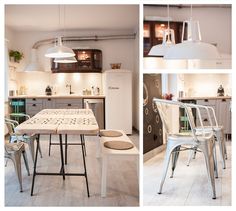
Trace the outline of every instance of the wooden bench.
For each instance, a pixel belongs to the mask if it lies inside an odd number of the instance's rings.
[[[129,138],[123,131],[119,130],[104,130],[100,131],[100,146],[102,161],[102,167],[101,186],[101,197],[106,197],[107,176],[107,174],[108,160],[110,156],[135,156],[136,158],[137,171],[137,175],[139,175],[139,151]],[[133,144],[133,148],[124,150],[121,150],[111,149],[104,146],[104,143],[109,141],[123,141],[128,142]],[[102,133],[104,131],[116,131],[121,133],[121,136],[115,137],[111,137],[103,136]]]

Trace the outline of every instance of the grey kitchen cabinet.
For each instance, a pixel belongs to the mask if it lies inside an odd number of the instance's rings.
[[[215,111],[216,113],[216,101],[218,101],[214,99],[208,100],[210,99],[201,99],[196,101],[196,104],[207,106],[211,106]],[[199,110],[201,111],[201,115],[203,123],[204,126],[208,126],[210,125],[210,121],[206,110],[204,109]],[[199,117],[200,116],[196,115],[196,122],[197,126],[200,126],[200,122]],[[214,119],[211,115],[211,120],[214,124]]]
[[[43,109],[63,109],[76,108],[74,109],[82,108],[82,99],[73,99],[65,98],[55,99],[48,97],[50,98],[27,98],[26,101],[26,114],[33,116],[37,113],[41,111]]]
[[[58,109],[78,109],[82,108],[82,99],[65,99],[61,98],[59,99],[55,99],[55,108]]]
[[[51,109],[55,108],[55,99],[48,97],[50,98],[47,98],[43,99],[43,109]]]
[[[217,109],[216,110],[216,114],[218,122],[219,125],[223,125],[224,127],[224,133],[227,134],[231,134],[231,100],[229,99],[219,99],[221,100],[217,100],[217,106],[216,104]]]
[[[217,120],[219,125],[222,125],[224,128],[224,133],[227,134],[231,134],[231,99],[225,98],[221,98],[223,99],[201,99],[196,101],[196,104],[208,106],[210,106],[214,108]],[[202,110],[203,112],[201,113],[203,121],[203,125],[210,125],[210,122],[208,117],[207,112]],[[200,126],[200,122],[198,116],[197,116],[196,120],[196,124]],[[213,124],[214,123],[214,119],[212,119]]]
[[[30,115],[28,116],[33,116],[37,113],[43,109],[43,99],[35,98],[30,98],[26,99],[26,114]]]

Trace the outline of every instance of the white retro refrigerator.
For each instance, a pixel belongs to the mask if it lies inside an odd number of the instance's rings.
[[[132,73],[130,70],[126,70],[122,69],[118,70],[106,70],[103,74],[103,90],[105,97],[105,129],[114,129],[123,130],[127,134],[132,134]]]

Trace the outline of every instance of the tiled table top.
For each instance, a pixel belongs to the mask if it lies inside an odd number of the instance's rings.
[[[75,134],[73,135],[80,134],[97,134],[99,130],[97,122],[95,117],[91,109],[46,109],[41,111],[33,117],[17,126],[16,129],[19,133],[34,134]]]

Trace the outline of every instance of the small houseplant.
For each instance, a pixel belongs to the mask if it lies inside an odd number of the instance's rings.
[[[18,51],[11,50],[9,51],[9,55],[11,62],[13,59],[14,62],[18,62],[18,64],[23,57],[23,53],[22,53]]]

